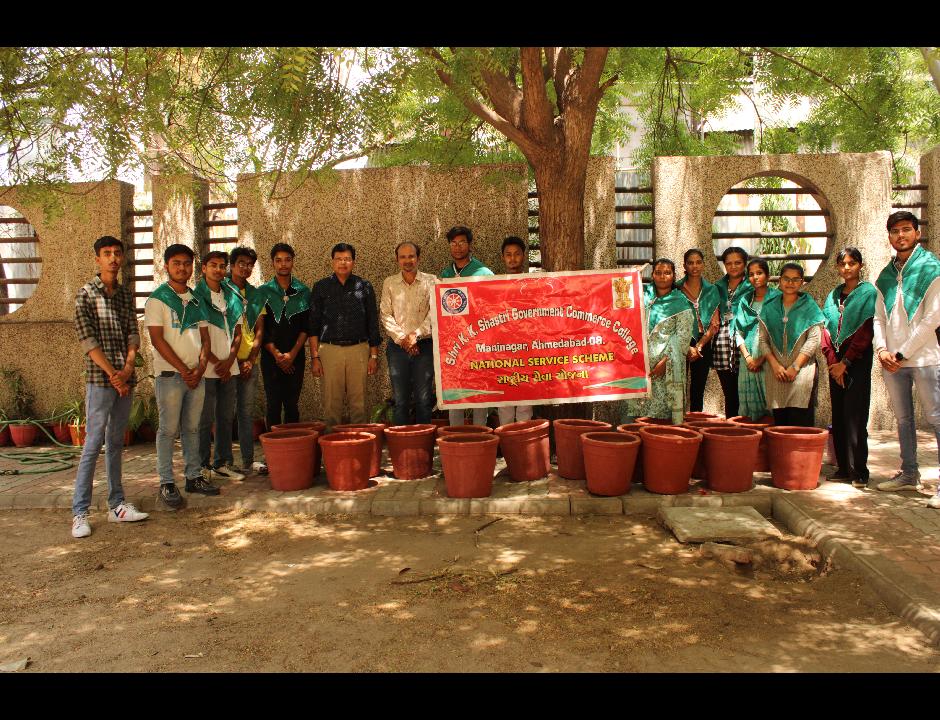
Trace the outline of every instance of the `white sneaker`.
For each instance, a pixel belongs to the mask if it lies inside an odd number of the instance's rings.
[[[235,481],[243,481],[246,476],[236,470],[230,465],[223,465],[213,470],[213,473],[218,477]]]
[[[915,476],[907,475],[903,471],[899,471],[892,479],[878,484],[876,488],[880,491],[920,491],[923,487],[920,481],[919,474]]]
[[[940,491],[939,489],[937,494],[936,494],[927,501],[926,505],[931,508],[940,509]]]
[[[75,538],[81,538],[90,536],[92,531],[89,522],[88,512],[83,512],[73,517],[72,528],[72,536]]]
[[[148,518],[149,514],[138,511],[134,505],[127,501],[108,511],[108,522],[137,522]]]

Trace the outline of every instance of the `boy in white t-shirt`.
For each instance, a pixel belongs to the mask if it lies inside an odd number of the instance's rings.
[[[244,480],[244,475],[235,470],[232,449],[232,431],[237,384],[232,372],[241,340],[241,321],[243,305],[240,295],[224,282],[228,261],[228,254],[221,251],[211,251],[202,260],[203,277],[192,292],[206,310],[210,340],[209,362],[204,376],[205,394],[199,432],[199,449],[203,478],[208,481],[213,479]],[[213,464],[211,456],[211,427],[215,422],[215,456]]]
[[[159,414],[159,427],[156,440],[158,473],[160,477],[159,499],[170,509],[176,510],[183,506],[183,500],[174,482],[172,463],[173,445],[176,435],[180,434],[185,466],[185,491],[213,495],[219,493],[218,489],[205,481],[201,474],[199,460],[198,431],[204,396],[203,375],[207,368],[210,345],[205,309],[193,295],[187,284],[193,273],[194,253],[188,246],[174,243],[164,251],[164,261],[169,280],[154,290],[146,301],[144,319],[151,338],[155,393]]]

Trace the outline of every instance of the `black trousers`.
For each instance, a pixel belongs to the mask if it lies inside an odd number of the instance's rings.
[[[814,423],[815,407],[811,404],[809,408],[789,407],[775,409],[772,411],[775,425],[813,427]]]
[[[869,414],[871,391],[871,373],[873,361],[873,351],[869,349],[848,368],[845,375],[847,388],[842,388],[830,378],[829,385],[832,408],[832,428],[833,440],[839,471],[854,479],[869,480],[869,472],[867,465],[868,450],[867,443],[867,425]]]
[[[689,412],[702,412],[705,390],[709,371],[712,366],[712,350],[711,341],[702,347],[702,357],[694,362],[687,363],[690,386],[689,396],[690,400]],[[694,338],[690,343],[690,347],[695,346],[696,342]]]
[[[721,386],[724,398],[725,416],[727,418],[736,417],[739,413],[738,374],[738,370],[716,370]]]
[[[305,366],[305,353],[300,352],[294,363],[294,374],[288,374],[281,371],[277,366],[270,354],[266,353],[262,356],[262,376],[264,384],[266,400],[266,417],[268,429],[279,423],[299,422],[299,412],[298,403],[303,383]]]

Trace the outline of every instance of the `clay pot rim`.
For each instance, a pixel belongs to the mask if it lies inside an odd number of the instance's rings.
[[[771,435],[775,435],[783,437],[797,437],[802,436],[816,438],[820,438],[829,435],[829,431],[823,428],[796,426],[771,426],[763,429],[763,431]]]
[[[359,445],[367,442],[370,443],[375,440],[377,436],[373,433],[363,432],[340,432],[322,435],[317,439],[322,448],[323,444],[338,445]]]
[[[634,420],[635,424],[647,425],[670,426],[675,426],[672,421],[664,418],[654,418],[650,416],[642,416]],[[651,421],[649,422],[643,422],[645,421]]]
[[[581,428],[599,428],[604,426],[611,427],[611,423],[600,421],[586,419],[568,418],[560,418],[553,421],[552,424],[555,427],[562,426],[570,429]]]
[[[519,421],[500,426],[494,430],[494,434],[516,437],[536,432],[547,431],[550,424],[549,420],[545,419],[532,419],[534,420]]]
[[[472,434],[493,434],[493,429],[488,426],[471,424],[466,425],[442,426],[437,428],[438,438],[447,435]]]
[[[280,423],[271,427],[270,431],[288,430],[309,429],[320,431],[326,429],[326,423],[322,421],[303,421],[295,423]]]
[[[337,428],[340,428],[339,432],[344,432],[354,428],[364,428],[366,427],[379,429],[380,428],[384,430],[389,425],[381,423],[349,423],[347,424],[338,424],[333,426],[333,432],[337,432]]]
[[[471,433],[452,433],[441,436],[436,439],[436,442],[439,447],[443,444],[448,445],[452,444],[465,445],[476,443],[480,445],[494,445],[499,443],[499,438],[491,433],[469,432]]]
[[[747,437],[762,437],[762,432],[757,429],[733,425],[725,427],[703,427],[698,430],[705,438],[719,438],[736,437],[740,438]]]
[[[639,430],[639,434],[644,441],[648,439],[669,439],[675,442],[686,444],[699,444],[703,438],[701,433],[693,429],[673,425],[671,426],[645,426]]]
[[[736,424],[726,420],[716,419],[707,420],[706,418],[701,420],[696,420],[684,421],[680,426],[692,428],[699,427],[731,427],[736,426]]]
[[[315,439],[319,434],[316,430],[297,428],[299,429],[281,430],[274,430],[260,434],[259,439],[263,439],[269,442],[276,442],[303,437],[309,437],[312,435]]]
[[[630,432],[638,434],[640,427],[644,426],[643,424],[635,423],[623,423],[615,427],[617,432]],[[634,429],[627,430],[621,429],[623,428],[632,427],[636,426]]]
[[[722,415],[700,412],[688,412],[683,417],[683,421],[687,421],[691,418],[693,420],[714,420],[725,419]]]
[[[427,424],[419,424],[390,426],[385,428],[386,434],[400,437],[436,433],[437,426],[429,423]]]
[[[638,433],[630,431],[621,432],[615,431],[600,431],[584,433],[581,436],[582,443],[601,445],[628,445],[639,444],[641,441]]]

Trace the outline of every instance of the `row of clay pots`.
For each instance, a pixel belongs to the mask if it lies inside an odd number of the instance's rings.
[[[30,447],[36,443],[37,438],[47,438],[44,434],[40,435],[40,428],[31,422],[26,424],[10,424],[0,431],[0,446],[5,446],[11,443],[17,447]],[[53,436],[58,443],[69,445],[80,446],[84,444],[87,426],[58,422],[45,424],[45,426]],[[124,447],[133,444],[135,437],[135,432],[129,429],[124,433]]]

